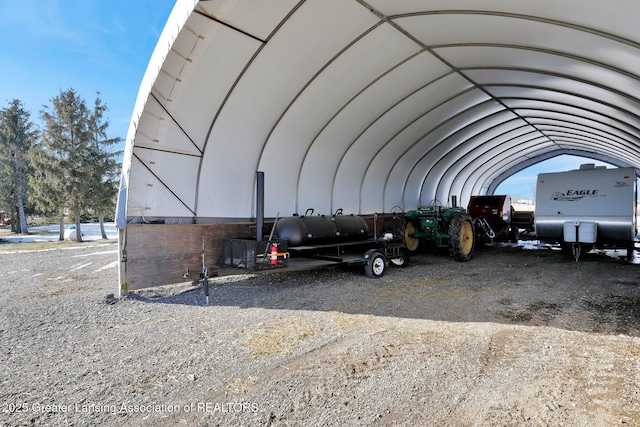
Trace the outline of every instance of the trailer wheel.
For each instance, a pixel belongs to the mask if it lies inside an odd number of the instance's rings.
[[[626,261],[631,262],[633,262],[635,258],[635,246],[636,245],[632,244],[628,246],[627,245]]]
[[[515,226],[511,226],[509,229],[509,238],[512,244],[513,243],[517,243],[519,238],[520,238],[520,233],[519,228]]]
[[[409,252],[414,253],[419,247],[420,243],[420,239],[414,236],[417,230],[415,225],[412,220],[407,219],[401,223],[400,228],[400,235],[403,236],[403,239],[405,246]]]
[[[365,258],[367,261],[364,266],[365,274],[370,278],[380,278],[385,274],[387,266],[387,262],[385,257],[383,253],[375,249],[371,249],[365,254]]]
[[[389,260],[391,264],[395,267],[403,268],[407,266],[409,262],[409,256],[407,252],[403,251],[402,251],[399,257],[390,258]]]
[[[449,253],[452,258],[457,261],[464,262],[470,260],[472,257],[475,244],[475,237],[472,220],[468,215],[461,214],[457,214],[452,216],[449,228],[449,242],[448,240]]]

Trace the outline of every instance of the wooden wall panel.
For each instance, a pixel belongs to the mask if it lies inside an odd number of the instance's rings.
[[[253,223],[225,223],[221,224],[128,224],[126,232],[126,283],[121,283],[121,294],[133,290],[196,280],[202,268],[203,241],[205,265],[211,271],[222,268],[221,262],[223,239],[234,238],[251,238],[254,233],[251,227]],[[183,276],[188,268],[193,275],[185,280]]]

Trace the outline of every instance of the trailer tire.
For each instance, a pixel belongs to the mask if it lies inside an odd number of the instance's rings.
[[[512,226],[509,229],[509,239],[511,242],[512,243],[517,243],[520,237],[520,232],[518,227]]]
[[[374,249],[370,249],[365,255],[366,263],[364,266],[365,273],[367,277],[372,278],[378,278],[382,277],[385,273],[387,268],[387,261],[383,253],[378,250]]]
[[[392,258],[389,259],[390,263],[391,264],[395,267],[403,268],[406,267],[409,263],[409,255],[406,251],[402,251],[400,255],[400,256]]]
[[[452,258],[457,261],[462,262],[468,261],[472,258],[475,245],[475,234],[472,220],[467,214],[456,214],[452,216],[449,228],[449,238],[448,243],[449,253]]]
[[[628,246],[627,245],[626,261],[631,262],[633,262],[635,258],[635,246],[636,245],[632,244]]]

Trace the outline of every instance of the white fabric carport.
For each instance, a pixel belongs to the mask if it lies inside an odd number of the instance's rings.
[[[154,53],[141,86],[126,145],[117,216],[118,228],[125,228],[126,222],[209,223],[255,218],[255,171],[265,171],[265,213],[268,218],[314,208],[316,213],[330,213],[341,207],[347,213],[387,212],[396,205],[408,210],[437,198],[445,204],[452,194],[464,205],[471,195],[491,193],[507,177],[533,164],[561,154],[573,154],[601,160],[617,165],[640,167],[640,80],[640,35],[635,22],[640,3],[632,0],[579,0],[520,2],[501,0],[367,0],[260,0],[178,0]]]

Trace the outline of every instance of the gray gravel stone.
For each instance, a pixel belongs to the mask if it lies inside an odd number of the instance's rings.
[[[457,263],[440,254],[416,254],[407,268],[389,270],[380,280],[369,279],[358,269],[333,269],[305,272],[231,276],[211,280],[211,304],[205,307],[202,287],[190,282],[131,293],[117,299],[117,245],[109,244],[70,249],[0,254],[0,426],[104,426],[369,425],[441,425],[632,425],[640,419],[640,267],[600,254],[587,254],[579,264],[553,250],[526,251],[518,247],[489,247],[477,252],[471,262]]]

